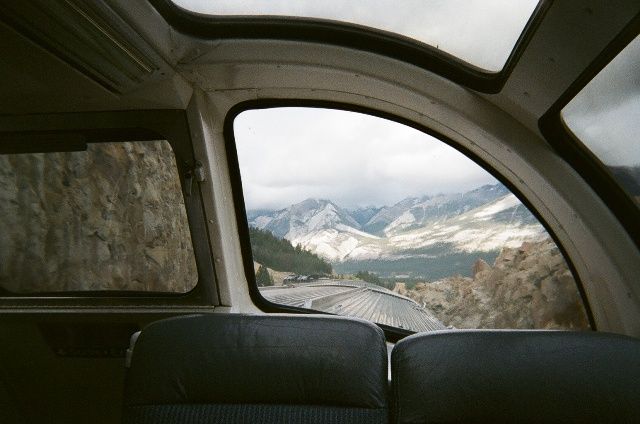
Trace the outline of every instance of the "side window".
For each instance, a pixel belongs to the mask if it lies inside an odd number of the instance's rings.
[[[610,174],[640,208],[640,144],[638,140],[638,131],[640,119],[640,52],[640,36],[637,36],[562,109],[561,114],[564,123],[576,137],[606,168]]]
[[[252,249],[256,282],[260,294],[271,303],[363,318],[381,324],[419,332],[448,328],[510,328],[583,329],[589,326],[576,284],[561,253],[545,229],[509,189],[464,155],[437,139],[402,124],[359,113],[315,108],[277,108],[245,111],[235,118],[234,129]]]
[[[98,291],[121,291],[187,293],[197,284],[198,276],[181,187],[173,151],[168,142],[161,140],[140,142],[94,143],[79,146],[78,151],[0,154],[0,291],[11,294]]]

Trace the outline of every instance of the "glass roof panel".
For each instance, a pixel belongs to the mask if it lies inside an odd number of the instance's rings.
[[[306,0],[172,0],[177,5],[192,12],[220,16],[287,16],[326,19],[362,25],[403,35],[442,50],[470,64],[491,72],[498,72],[503,68],[518,39],[538,4],[538,0],[401,0],[326,0],[322,1]]]
[[[561,115],[564,122],[573,133],[608,169],[613,176],[640,206],[640,140],[638,136],[640,129],[640,37],[637,37],[599,73],[563,108]]]

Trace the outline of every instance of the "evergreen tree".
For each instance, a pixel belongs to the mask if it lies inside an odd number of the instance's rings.
[[[276,237],[268,231],[250,227],[250,237],[253,259],[258,262],[276,271],[290,272],[302,275],[332,275],[332,270],[331,264],[318,256],[306,250],[299,244],[295,247],[287,240]]]
[[[267,268],[262,265],[260,265],[256,273],[256,282],[259,287],[268,286],[272,286],[274,283],[272,278],[267,269]]]
[[[384,286],[380,279],[376,274],[366,271],[358,271],[355,275],[355,277],[364,281],[372,283],[377,285]]]

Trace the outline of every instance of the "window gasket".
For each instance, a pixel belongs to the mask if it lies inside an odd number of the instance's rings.
[[[0,293],[0,310],[46,308],[103,308],[142,307],[181,308],[197,306],[217,306],[220,298],[215,275],[212,251],[209,239],[200,185],[192,185],[191,196],[185,196],[185,170],[194,168],[196,161],[185,110],[144,111],[94,112],[0,116],[0,140],[12,134],[46,133],[79,134],[88,142],[112,142],[165,140],[171,145],[178,170],[198,275],[198,279],[193,289],[185,293],[115,291],[84,291],[45,293]]]
[[[261,98],[238,103],[229,109],[224,121],[223,134],[232,191],[232,198],[234,206],[244,272],[252,302],[263,312],[272,313],[330,314],[325,312],[272,303],[260,294],[254,271],[247,216],[233,125],[236,117],[244,111],[285,107],[298,107],[323,108],[361,113],[402,124],[427,134],[457,150],[489,173],[511,191],[527,208],[545,229],[560,251],[575,281],[591,331],[597,331],[597,327],[585,290],[578,273],[570,257],[549,225],[521,192],[509,181],[467,148],[438,132],[412,121],[389,113],[358,105],[331,101],[266,98]],[[395,342],[416,332],[375,323],[384,331],[386,339],[390,342]]]
[[[542,116],[538,122],[539,130],[546,140],[565,161],[570,165],[597,194],[609,208],[628,233],[638,249],[640,249],[640,207],[622,187],[603,163],[568,127],[562,118],[561,113],[565,106],[631,42],[640,32],[640,12],[624,28],[600,53],[546,112]]]
[[[206,15],[186,10],[176,5],[170,0],[149,0],[151,4],[174,29],[191,36],[208,39],[264,39],[313,42],[357,49],[382,55],[411,64],[435,73],[463,86],[483,93],[492,94],[500,92],[554,0],[540,0],[519,36],[502,69],[497,72],[490,72],[464,61],[453,55],[405,36],[359,25],[328,20],[296,17],[272,17],[266,16],[244,17],[234,17],[215,15]]]

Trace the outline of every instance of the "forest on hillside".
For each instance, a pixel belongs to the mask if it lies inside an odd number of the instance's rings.
[[[328,275],[332,274],[332,268],[331,264],[313,253],[306,250],[299,245],[295,247],[286,239],[276,237],[270,232],[266,230],[261,230],[254,227],[249,227],[252,253],[254,261],[274,270],[285,272],[290,272],[301,275]]]

